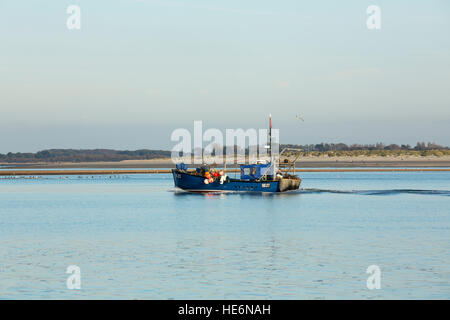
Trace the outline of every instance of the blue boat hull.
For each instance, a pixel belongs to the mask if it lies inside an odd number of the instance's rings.
[[[174,169],[172,169],[175,187],[192,192],[280,192],[279,185],[279,181],[251,181],[232,179],[222,184],[218,181],[214,181],[213,183],[205,184],[204,182],[205,178],[203,177],[194,175]]]

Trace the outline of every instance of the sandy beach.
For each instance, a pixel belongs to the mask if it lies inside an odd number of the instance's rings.
[[[431,156],[424,157],[412,156],[390,157],[383,157],[379,156],[375,157],[362,156],[356,157],[346,157],[310,156],[299,158],[296,163],[296,167],[313,168],[329,167],[338,168],[365,167],[450,167],[450,156],[443,156],[439,157]],[[5,167],[30,169],[39,168],[132,168],[171,168],[175,166],[169,157],[164,159],[140,160],[128,160],[117,162],[71,162],[49,163],[4,163],[0,164]]]

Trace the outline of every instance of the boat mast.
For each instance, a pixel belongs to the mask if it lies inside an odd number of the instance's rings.
[[[272,159],[272,117],[270,113],[269,118],[269,154],[271,161]]]
[[[271,165],[272,171],[272,179],[275,180],[276,175],[276,171],[277,171],[272,152],[272,116],[270,113],[269,118],[269,152]]]

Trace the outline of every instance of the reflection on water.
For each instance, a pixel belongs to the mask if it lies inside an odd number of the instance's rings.
[[[252,299],[379,298],[450,299],[450,262],[448,253],[450,240],[450,173],[304,173],[301,191],[282,194],[192,194],[174,190],[170,175],[143,175],[114,178],[60,179],[56,177],[34,180],[0,180],[0,298],[63,299],[92,298],[159,299]],[[382,273],[381,290],[368,290],[366,286],[366,268],[373,264],[380,266]],[[82,290],[67,290],[66,285],[66,267],[77,264],[81,269]]]

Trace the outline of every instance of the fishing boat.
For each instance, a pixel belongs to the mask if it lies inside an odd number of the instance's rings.
[[[279,164],[273,158],[271,147],[272,134],[271,117],[270,122],[269,137],[270,141],[269,148],[270,161],[258,161],[254,164],[240,165],[240,179],[227,177],[225,170],[219,170],[210,168],[209,166],[203,165],[199,168],[189,170],[186,164],[182,163],[176,164],[176,168],[172,170],[175,187],[190,192],[200,192],[204,193],[217,192],[266,192],[270,193],[291,191],[299,189],[301,179],[295,176],[295,166],[292,174],[282,172],[279,168]]]

